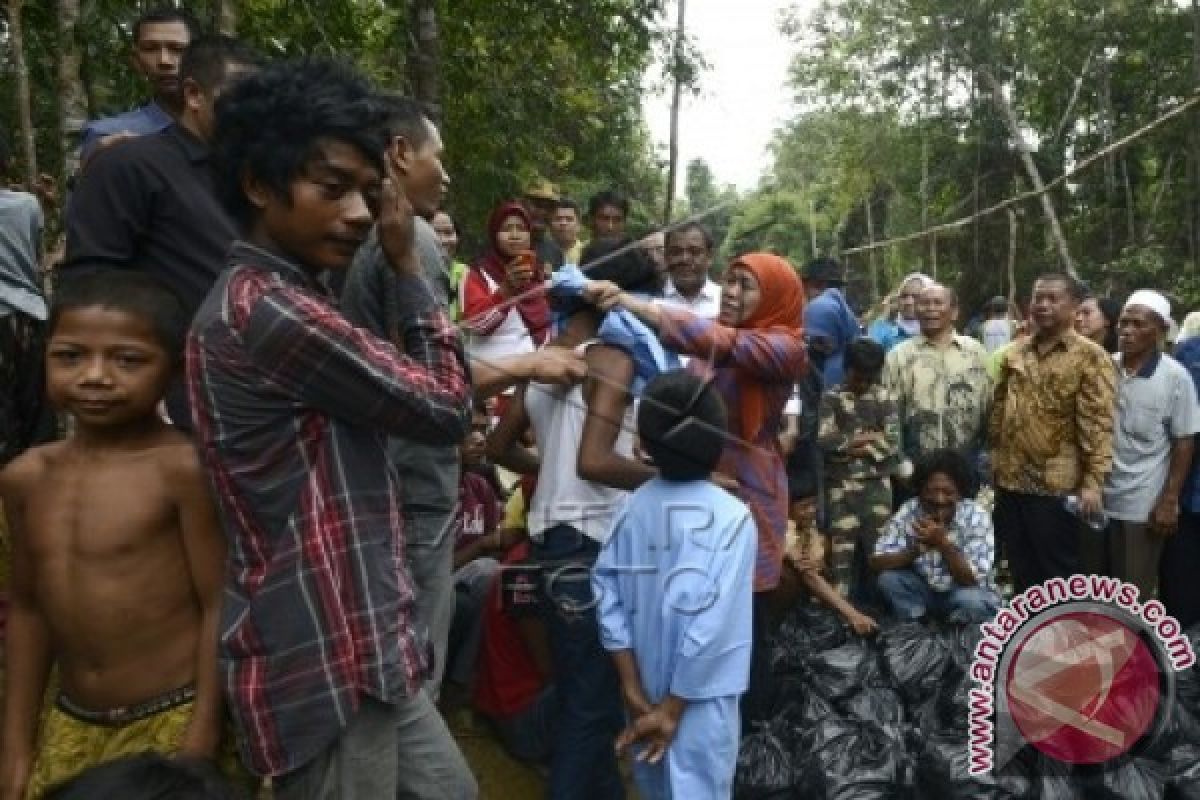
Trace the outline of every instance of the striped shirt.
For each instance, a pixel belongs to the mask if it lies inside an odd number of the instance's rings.
[[[469,386],[458,336],[419,276],[402,279],[408,324],[398,335],[404,351],[348,323],[316,281],[296,265],[244,243],[236,243],[226,270],[194,320],[187,348],[187,377],[200,454],[210,473],[229,546],[229,562],[221,622],[219,657],[224,687],[246,763],[259,775],[282,775],[300,768],[334,741],[366,694],[387,703],[418,691],[426,667],[422,646],[410,623],[414,595],[406,569],[397,484],[385,451],[385,436],[398,434],[444,444],[462,440],[469,423]]]
[[[666,348],[691,356],[687,371],[711,381],[724,402],[730,422],[740,419],[740,398],[737,379],[739,372],[760,381],[766,395],[765,423],[753,443],[730,436],[717,470],[736,479],[740,483],[739,498],[750,508],[757,528],[758,544],[754,581],[754,591],[773,590],[779,582],[788,517],[788,492],[786,472],[778,438],[784,410],[794,386],[807,367],[807,354],[800,329],[791,331],[730,328],[677,308],[661,307],[660,337]]]

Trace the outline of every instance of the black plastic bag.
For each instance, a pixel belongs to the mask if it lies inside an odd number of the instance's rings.
[[[983,636],[979,623],[955,623],[949,625],[943,630],[941,635],[948,648],[951,659],[955,665],[965,673],[969,670],[975,656],[975,649]]]
[[[901,742],[887,734],[876,724],[856,720],[831,718],[819,722],[812,733],[810,750],[796,758],[796,774],[801,780],[797,796],[813,800],[829,800],[847,798],[858,800],[901,800],[908,795],[909,767],[907,755]]]
[[[969,774],[969,758],[965,732],[933,733],[923,740],[916,766],[916,797],[940,800],[1015,800],[1033,797],[1033,782],[1027,765],[1019,762],[1011,765],[999,774],[974,777]]]
[[[949,672],[960,673],[951,660],[949,649],[942,638],[935,635],[921,623],[901,623],[884,631],[879,636],[883,665],[894,685],[906,702],[912,705],[920,705],[941,689]]]
[[[1028,770],[1033,777],[1034,791],[1032,795],[1044,800],[1080,800],[1085,797],[1078,780],[1073,777],[1071,767],[1043,754],[1031,745],[1027,745],[1012,763],[1006,766],[1010,769]]]
[[[1169,763],[1165,767],[1166,790],[1163,797],[1167,800],[1200,800],[1200,746],[1185,746],[1188,758]]]
[[[823,720],[836,716],[837,712],[832,702],[816,692],[806,691],[799,699],[788,703],[782,710],[777,722],[781,725],[781,734],[788,751],[794,754],[805,754],[811,747],[811,737],[817,725]]]
[[[842,646],[813,655],[806,662],[808,687],[828,700],[836,701],[844,698],[866,686],[887,686],[875,651],[863,639],[852,639]]]
[[[770,645],[772,671],[778,675],[790,674],[801,668],[812,655],[841,646],[848,639],[848,629],[837,614],[826,608],[802,601],[791,611],[779,627]]]
[[[1200,723],[1181,705],[1175,704],[1163,729],[1146,750],[1145,757],[1156,764],[1167,785],[1165,797],[1174,800],[1200,800]]]
[[[740,800],[779,800],[791,796],[791,788],[794,784],[792,757],[785,746],[777,723],[768,723],[760,726],[752,732],[742,737],[739,748],[735,777],[734,797]]]
[[[961,678],[950,683],[938,693],[933,701],[936,711],[936,720],[939,730],[950,731],[966,731],[968,727],[969,715],[969,692],[973,685],[969,679]]]
[[[1081,767],[1075,769],[1070,782],[1073,791],[1089,800],[1128,800],[1140,798],[1155,799],[1164,797],[1165,786],[1162,774],[1154,764],[1143,759],[1132,759],[1115,766],[1107,766],[1103,768]]]
[[[845,718],[874,723],[880,727],[892,738],[902,740],[905,734],[906,718],[902,699],[893,689],[868,686],[837,702],[837,708]]]
[[[1200,667],[1195,665],[1176,674],[1176,695],[1177,703],[1182,706],[1196,718],[1200,720]],[[1187,632],[1186,636],[1190,640],[1194,652],[1200,657],[1200,626],[1196,626]]]

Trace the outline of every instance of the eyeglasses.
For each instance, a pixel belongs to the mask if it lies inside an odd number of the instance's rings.
[[[681,256],[685,255],[693,259],[697,259],[707,256],[708,252],[707,248],[699,247],[669,247],[666,252],[670,256]]]

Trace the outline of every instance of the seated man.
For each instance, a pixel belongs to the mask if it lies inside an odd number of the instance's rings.
[[[970,497],[974,492],[971,466],[963,456],[951,450],[939,450],[921,459],[914,469],[913,483],[917,496],[903,504],[881,532],[869,565],[878,575],[878,586],[897,617],[908,620],[921,619],[931,612],[959,620],[978,623],[991,617],[999,605],[993,582],[994,552],[993,526],[989,514]]]

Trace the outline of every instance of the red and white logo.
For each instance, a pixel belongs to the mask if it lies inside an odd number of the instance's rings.
[[[1154,726],[1163,697],[1160,666],[1152,649],[1138,632],[1116,617],[1102,612],[1078,610],[1059,614],[1037,625],[1015,644],[1003,686],[1011,719],[1023,738],[1045,754],[1067,764],[1100,764],[1126,754]]]

